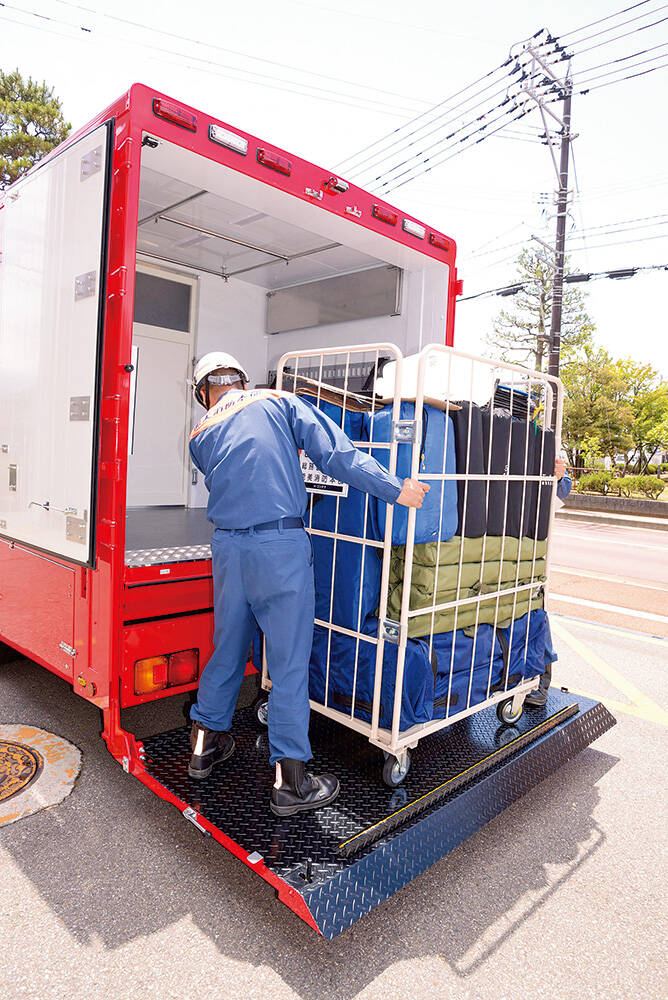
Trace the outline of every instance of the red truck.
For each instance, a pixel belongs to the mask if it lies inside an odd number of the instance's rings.
[[[455,845],[442,834],[425,847],[426,824],[448,827],[435,802],[392,822],[384,838],[352,859],[307,837],[297,848],[292,833],[278,830],[268,814],[251,833],[236,830],[243,803],[228,807],[171,781],[159,764],[185,760],[183,734],[165,733],[161,744],[138,738],[121,724],[121,710],[194,690],[212,649],[213,603],[206,493],[189,459],[188,437],[196,416],[189,387],[195,357],[223,348],[244,360],[254,384],[265,384],[285,352],[334,344],[395,343],[410,354],[430,342],[453,343],[455,300],[460,291],[454,240],[332,173],[138,83],[0,196],[0,640],[67,681],[76,693],[101,710],[103,739],[121,765],[276,887],[281,899],[320,932],[332,937]],[[602,706],[572,698],[555,724],[531,735],[504,764],[532,774],[525,787],[588,743],[612,723]],[[499,767],[453,800],[475,818],[460,840],[495,813],[472,802],[494,780],[498,813],[513,797],[502,790]],[[351,792],[371,810],[362,823],[388,816],[387,788],[370,794],[349,760]],[[428,794],[443,783],[438,768],[426,778]],[[284,837],[284,850],[269,849]]]

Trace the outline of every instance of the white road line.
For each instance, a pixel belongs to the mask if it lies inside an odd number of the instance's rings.
[[[569,537],[573,540],[584,541],[590,541],[606,546],[610,544],[625,546],[635,549],[649,549],[653,551],[668,551],[668,545],[664,546],[622,541],[609,537],[577,535],[578,536],[569,535],[564,537]]]
[[[565,566],[557,566],[553,564],[551,568],[551,572],[567,575],[592,579],[645,589],[655,590],[668,593],[668,583],[663,585],[652,584],[633,579],[633,580],[620,577],[589,572],[578,568],[573,568]]]
[[[549,597],[562,602],[581,605],[592,608],[615,613],[619,615],[641,618],[645,620],[655,621],[668,625],[668,617],[630,609],[626,608],[593,601],[577,597],[571,597],[550,592]]]
[[[627,626],[607,625],[600,623],[595,623],[588,620],[576,617],[559,612],[551,611],[550,618],[555,617],[566,620],[569,623],[589,629],[609,634],[622,633],[622,637],[627,637],[633,641],[638,641],[651,644],[657,644],[664,647],[668,644],[668,638],[660,637],[651,635],[631,629]]]

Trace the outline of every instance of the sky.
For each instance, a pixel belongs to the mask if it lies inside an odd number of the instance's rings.
[[[188,4],[142,0],[80,0],[11,0],[0,4],[0,68],[47,80],[61,100],[66,117],[78,129],[138,80],[359,183],[382,175],[393,165],[398,133],[373,148],[372,174],[357,175],[349,158],[504,63],[511,47],[544,27],[575,49],[572,121],[574,164],[567,242],[571,268],[591,272],[668,263],[668,140],[664,123],[668,69],[605,86],[642,61],[635,72],[668,64],[668,4],[653,0],[585,30],[585,26],[633,5],[637,0],[554,0],[550,4],[521,0],[454,5],[432,0],[248,0],[193,0]],[[537,111],[386,195],[388,201],[456,239],[465,297],[514,282],[515,256],[533,233],[553,246],[555,173],[548,148],[536,139],[542,123]],[[657,270],[625,280],[593,280],[584,287],[598,342],[613,354],[651,363],[668,376],[668,270]],[[495,296],[459,302],[454,346],[479,351],[497,313],[513,301]],[[454,106],[478,91],[472,89],[445,106],[466,123],[466,106],[454,112]],[[409,147],[398,159],[420,152],[427,140]],[[589,94],[579,95],[579,82],[594,78]],[[405,132],[431,119],[428,114]]]

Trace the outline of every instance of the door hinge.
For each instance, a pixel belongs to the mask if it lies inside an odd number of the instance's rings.
[[[82,274],[75,277],[75,291],[74,296],[76,302],[95,295],[97,286],[96,277],[96,271],[93,270]]]
[[[99,171],[102,165],[102,146],[99,146],[81,158],[80,180],[83,181]]]
[[[72,657],[76,657],[76,649],[67,643],[62,640],[59,644],[59,648],[65,652],[68,655]]]

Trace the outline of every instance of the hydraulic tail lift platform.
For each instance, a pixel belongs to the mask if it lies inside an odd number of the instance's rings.
[[[330,939],[386,899],[606,731],[615,721],[601,704],[553,690],[545,709],[526,711],[515,726],[501,726],[489,707],[418,743],[405,784],[390,790],[380,782],[379,753],[364,737],[313,713],[314,770],[332,770],[341,780],[341,794],[331,808],[278,820],[268,809],[270,774],[265,732],[259,732],[253,709],[241,710],[233,724],[237,753],[200,785],[188,778],[189,739],[186,727],[141,740],[121,724],[122,712],[193,692],[211,653],[214,627],[210,548],[202,485],[194,480],[186,445],[195,416],[186,387],[194,356],[222,348],[248,359],[253,381],[263,383],[286,350],[378,342],[378,332],[409,354],[432,342],[453,346],[455,301],[461,291],[454,240],[330,172],[139,83],[0,195],[0,358],[0,462],[0,641],[56,674],[102,715],[102,736],[117,762],[272,885],[282,901],[318,932]],[[326,318],[310,327],[313,302]],[[182,452],[182,465],[172,470],[173,457]]]
[[[333,805],[313,813],[284,818],[275,817],[267,806],[273,773],[267,766],[267,736],[260,734],[252,708],[238,711],[233,726],[237,747],[234,756],[202,783],[188,777],[190,750],[188,726],[154,736],[139,744],[139,758],[126,763],[130,771],[157,794],[173,804],[204,834],[214,838],[276,889],[279,900],[326,938],[334,938],[445,855],[614,725],[615,720],[603,705],[565,691],[551,690],[544,709],[526,709],[516,726],[500,726],[493,707],[474,714],[420,743],[414,752],[410,772],[401,787],[391,790],[379,781],[378,752],[366,739],[320,716],[313,715],[311,734],[315,771],[333,771],[341,781],[341,794]]]

